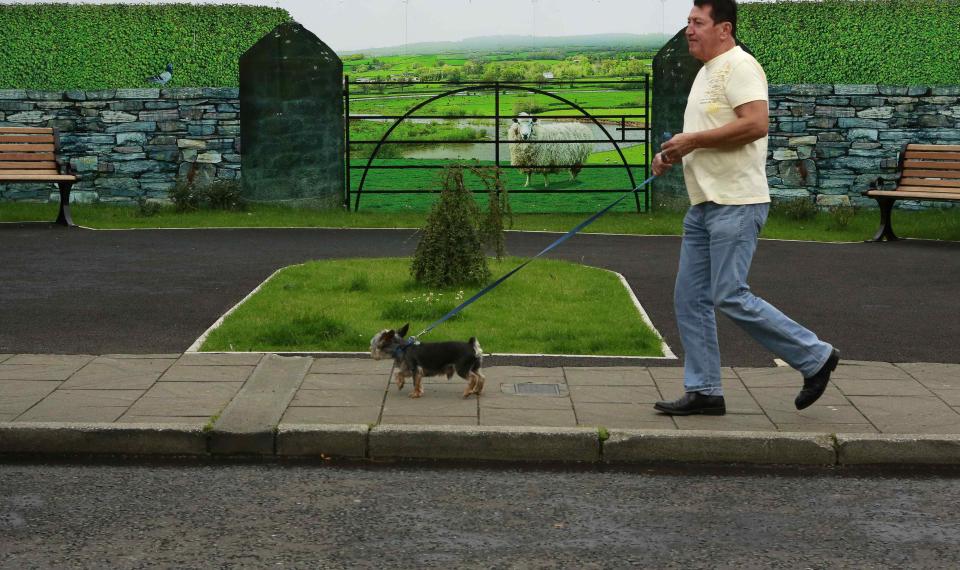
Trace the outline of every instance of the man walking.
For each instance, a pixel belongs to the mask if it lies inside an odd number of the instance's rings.
[[[684,132],[671,137],[654,158],[653,173],[659,175],[681,161],[691,205],[683,222],[684,231],[675,290],[675,312],[685,355],[684,380],[686,394],[673,402],[658,401],[654,408],[669,415],[725,414],[715,308],[730,318],[760,343],[803,374],[804,386],[794,401],[798,410],[808,407],[822,395],[839,360],[839,352],[768,303],[752,294],[746,280],[760,231],[766,221],[770,199],[765,170],[767,149],[768,113],[766,76],[759,63],[735,42],[737,4],[735,0],[694,0],[686,31],[690,55],[704,63],[691,88],[684,118]]]

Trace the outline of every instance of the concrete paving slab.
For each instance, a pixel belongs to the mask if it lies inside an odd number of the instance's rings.
[[[674,420],[678,429],[686,431],[693,430],[740,431],[776,431],[776,427],[766,415],[735,415],[729,414],[724,416],[706,416],[702,415],[686,416],[675,416]]]
[[[320,373],[343,374],[382,374],[385,378],[390,372],[393,362],[389,360],[376,361],[371,358],[367,357],[365,358],[315,358],[309,372],[311,374]]]
[[[4,363],[12,365],[30,365],[53,366],[61,366],[72,367],[77,370],[97,358],[92,355],[67,355],[45,354],[19,354],[7,359]]]
[[[383,407],[384,414],[397,415],[430,416],[477,416],[477,396],[473,395],[468,398],[462,398],[463,386],[453,385],[433,385],[424,387],[424,396],[419,398],[409,398],[412,391],[412,383],[408,381],[407,386],[401,391],[397,391],[395,387],[389,389]]]
[[[367,450],[367,441],[369,429],[368,425],[339,425],[335,426],[315,425],[291,425],[279,425],[276,440],[276,454],[282,456],[293,456],[365,458]]]
[[[388,383],[388,378],[386,374],[308,374],[301,386],[301,390],[317,390],[348,389],[375,388],[386,390]]]
[[[670,399],[674,399],[685,393],[684,380],[681,378],[669,378],[667,379],[656,379],[655,384],[663,395]],[[721,383],[724,390],[746,390],[746,387],[738,377],[721,378]]]
[[[453,416],[413,416],[391,415],[384,415],[381,419],[380,424],[397,425],[424,425],[441,426],[446,425],[475,426],[479,425],[477,417]]]
[[[765,409],[788,410],[795,410],[794,401],[800,389],[790,387],[770,387],[766,388],[753,388],[748,391],[760,406]],[[850,405],[850,403],[839,390],[836,386],[830,383],[822,395],[813,406],[830,405]]]
[[[866,434],[862,435],[850,434],[836,434],[839,464],[849,465],[860,464],[960,464],[960,437],[949,435],[908,435]]]
[[[48,403],[42,402],[27,412],[17,417],[14,422],[63,422],[108,423],[116,421],[128,409],[123,406],[81,406],[65,405],[61,400],[53,400]]]
[[[918,382],[912,379],[906,380],[875,380],[831,378],[831,383],[840,389],[845,396],[933,396],[932,392]]]
[[[156,384],[145,393],[142,398],[131,407],[129,414],[139,416],[212,416],[221,412],[241,388],[242,383],[176,382],[162,382]]]
[[[564,369],[561,367],[535,367],[513,366],[496,366],[494,367],[484,367],[483,372],[488,379],[493,379],[504,380],[508,378],[526,378],[530,377],[543,378],[548,378],[552,381],[564,380]]]
[[[55,381],[50,382],[36,381],[0,381],[0,415],[14,417],[23,413],[54,391],[62,383]]]
[[[947,405],[955,407],[960,407],[960,390],[948,389],[946,390],[934,389],[933,392],[936,396],[943,400]]]
[[[808,464],[831,465],[836,462],[836,455],[831,437],[823,434],[752,433],[742,432],[640,431],[624,430],[610,430],[609,438],[603,443],[603,458],[609,462],[647,462],[651,463],[668,462],[788,464]]]
[[[280,424],[373,424],[377,423],[381,410],[380,406],[361,406],[357,407],[289,407],[281,418]]]
[[[776,424],[829,423],[860,424],[870,424],[867,418],[855,407],[847,402],[841,405],[822,403],[818,402],[812,406],[803,410],[797,410],[792,402],[768,406],[764,405],[764,410],[767,416]]]
[[[207,451],[206,436],[201,427],[169,424],[56,423],[14,423],[0,424],[0,453],[16,453],[58,455],[88,454],[131,455],[205,455]]]
[[[580,426],[595,426],[609,428],[640,429],[676,429],[676,426],[670,416],[656,413],[651,406],[642,404],[621,404],[617,403],[609,404],[584,403],[575,405],[575,413]]]
[[[12,414],[0,414],[0,423],[5,422],[11,422],[15,419],[16,415]]]
[[[652,404],[660,400],[660,395],[655,386],[570,386],[571,398],[575,404],[586,403],[625,403]]]
[[[529,409],[481,408],[479,416],[479,425],[484,426],[527,426],[550,427],[577,427],[577,420],[572,410]]]
[[[684,376],[684,368],[681,366],[672,366],[668,367],[648,367],[648,371],[655,380],[683,380]],[[732,379],[738,378],[737,374],[732,367],[721,367],[721,380]]]
[[[360,406],[378,406],[382,404],[384,399],[384,389],[352,390],[304,390],[300,389],[291,402],[289,406],[304,407],[323,407],[328,406],[337,407]]]
[[[254,367],[263,359],[264,353],[185,353],[178,359],[177,366],[247,366]]]
[[[850,400],[882,433],[916,434],[960,434],[960,415],[937,397],[895,397],[873,396],[851,396]]]
[[[801,374],[792,368],[776,367],[772,368],[737,368],[736,371],[745,386],[750,389],[755,388],[778,387],[794,387],[798,390],[803,386],[803,378]]]
[[[754,414],[764,414],[763,410],[759,404],[754,398],[750,392],[745,389],[729,389],[724,386],[724,397],[726,409],[728,415]]]
[[[200,382],[244,382],[254,370],[254,366],[212,365],[180,365],[179,363],[172,366],[159,378],[159,382],[175,382],[179,381]]]
[[[138,424],[142,423],[153,424],[170,424],[193,425],[205,426],[211,418],[207,416],[138,416],[125,413],[117,421],[117,423],[123,423]]]
[[[371,429],[369,440],[369,457],[376,458],[503,460],[508,461],[570,461],[595,462],[600,459],[600,445],[597,430],[581,428],[489,427],[449,426],[442,428],[426,426],[401,426],[381,425]]]
[[[294,397],[312,364],[312,359],[303,357],[282,357],[271,354],[264,357],[235,397],[226,407],[210,432],[209,449],[213,454],[273,454],[275,447],[275,430],[291,401]]]
[[[13,354],[0,354],[0,363],[2,363],[8,359],[14,356]]]
[[[836,370],[832,373],[831,378],[842,379],[871,380],[911,380],[910,376],[900,369],[892,364],[884,362],[846,361],[841,358],[840,362]]]
[[[175,360],[181,357],[181,353],[159,353],[155,354],[104,354],[99,356],[114,359],[173,359]]]
[[[654,386],[653,378],[647,369],[642,367],[612,367],[608,368],[600,367],[564,367],[565,378],[568,385],[593,386]]]
[[[147,389],[176,361],[166,359],[117,359],[102,357],[98,357],[68,379],[61,388],[66,389],[92,389],[96,390],[111,389],[120,390]]]
[[[22,365],[4,363],[0,365],[0,380],[48,381],[65,381],[80,368],[72,365]]]
[[[924,363],[903,363],[896,366],[908,373],[919,382],[925,386],[932,389],[960,389],[960,365],[956,364]]]
[[[565,396],[546,396],[518,395],[504,392],[488,384],[479,400],[479,408],[536,409],[572,409],[572,404],[570,398]]]
[[[797,424],[788,423],[784,424],[777,424],[778,430],[783,432],[802,433],[839,434],[840,433],[850,434],[871,433],[879,433],[878,430],[869,424],[841,424],[819,423],[807,423]]]

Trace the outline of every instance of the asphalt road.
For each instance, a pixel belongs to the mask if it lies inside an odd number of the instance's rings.
[[[908,476],[844,475],[833,472],[759,472],[567,471],[410,466],[343,467],[332,465],[6,465],[0,465],[0,568],[285,568],[686,568],[960,568],[960,486],[949,476]]]
[[[0,353],[171,353],[185,350],[217,319],[279,267],[314,259],[411,255],[417,240],[412,230],[320,230],[316,229],[164,230],[94,231],[39,225],[0,224]],[[960,277],[960,243],[909,241],[886,244],[835,244],[761,241],[749,280],[754,291],[840,349],[844,359],[886,361],[960,362],[960,322],[956,292]],[[550,255],[622,272],[674,353],[682,354],[671,304],[679,250],[678,237],[577,235]],[[718,318],[723,364],[742,366],[773,366],[773,356],[723,317]],[[506,241],[510,255],[531,256],[553,241],[557,234],[511,233]],[[530,364],[550,365],[549,360],[529,359]]]

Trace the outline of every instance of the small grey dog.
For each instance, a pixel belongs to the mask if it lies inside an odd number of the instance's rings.
[[[411,398],[420,398],[423,394],[422,378],[445,374],[448,380],[456,373],[469,382],[463,394],[464,399],[473,394],[480,395],[483,389],[485,378],[480,371],[482,364],[482,349],[477,339],[473,336],[466,342],[453,341],[430,343],[410,342],[404,338],[408,331],[409,324],[405,324],[400,330],[386,329],[376,334],[371,341],[371,355],[376,360],[392,358],[397,368],[396,379],[398,389],[403,389],[407,377],[413,377],[414,389]]]

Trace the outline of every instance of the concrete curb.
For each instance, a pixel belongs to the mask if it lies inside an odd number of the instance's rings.
[[[839,463],[847,465],[870,464],[929,464],[952,465],[960,464],[960,435],[894,435],[872,434],[838,434],[836,437]]]
[[[825,434],[742,432],[686,431],[652,430],[643,431],[624,430],[610,430],[609,438],[603,445],[604,461],[611,462],[650,463],[657,462],[712,463],[793,464],[826,465],[836,464],[837,458],[833,436]]]
[[[468,460],[632,464],[681,463],[800,465],[960,465],[960,435],[849,434],[642,430],[610,430],[607,440],[601,442],[599,430],[588,428],[499,427],[382,425],[371,428],[364,424],[332,425],[304,425],[282,424],[270,439],[272,444],[239,454],[262,457],[333,457],[359,460],[396,459]],[[172,424],[54,423],[0,422],[0,455],[70,456],[75,455],[188,456],[213,457],[220,454],[213,444],[215,436],[198,425]],[[238,450],[248,444],[249,433],[220,433],[219,446]]]
[[[340,457],[355,459],[362,459],[367,457],[367,443],[370,430],[368,425],[281,425],[277,433],[276,446],[276,456],[306,456],[319,457],[323,456]]]
[[[56,455],[90,454],[145,455],[207,455],[207,435],[201,426],[170,424],[67,423],[9,423],[0,423],[0,453]]]
[[[371,429],[369,440],[369,457],[374,458],[487,460],[522,461],[564,461],[597,462],[600,458],[600,441],[597,429],[583,428],[493,427],[380,425]]]

